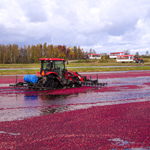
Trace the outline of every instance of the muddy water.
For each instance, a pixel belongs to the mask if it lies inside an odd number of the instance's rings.
[[[50,91],[37,91],[29,90],[25,88],[22,89],[18,88],[6,87],[7,85],[1,83],[0,92],[0,121],[4,121],[21,120],[25,118],[36,116],[40,116],[50,114],[58,113],[66,111],[70,111],[80,109],[85,109],[94,106],[114,105],[115,104],[130,103],[144,101],[150,101],[150,96],[149,87],[150,79],[148,75],[144,77],[118,78],[99,79],[99,82],[106,82],[108,83],[107,87],[87,87],[89,86],[79,88],[67,89],[56,90]]]

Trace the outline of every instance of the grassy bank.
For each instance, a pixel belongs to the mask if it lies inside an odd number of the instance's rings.
[[[93,61],[95,60],[91,61],[85,61],[83,60],[79,61],[81,60],[73,62],[72,62],[67,65],[66,63],[67,68],[68,67],[73,67],[84,66],[88,66],[86,67],[91,66],[140,66],[142,65],[138,63],[134,64],[136,63],[117,63],[117,62],[113,60],[110,62],[105,62]],[[0,69],[1,69],[10,68],[8,69],[15,68],[40,68],[41,64],[40,66],[40,63],[33,63],[31,64],[0,64]],[[143,65],[150,65],[150,63],[146,63]]]
[[[86,72],[103,71],[119,71],[136,70],[150,70],[150,64],[149,59],[145,59],[144,61],[145,63],[143,65],[138,63],[117,63],[115,59],[103,59],[99,60],[77,60],[73,62],[69,62],[68,66],[66,63],[66,67],[85,67],[85,66],[90,68],[87,68],[69,68],[69,70],[80,72]],[[26,70],[0,70],[0,75],[8,75],[25,74],[35,74],[41,69],[28,69]],[[8,69],[15,68],[40,68],[40,63],[33,63],[31,64],[0,64],[0,69],[5,69],[10,68]],[[127,67],[122,67],[104,68],[91,68],[89,67],[92,66],[125,66]],[[132,67],[132,66],[136,66],[137,67]]]
[[[115,61],[117,60],[113,59],[107,59],[93,60],[87,59],[89,60],[76,60],[72,62],[69,62],[68,66],[66,62],[66,66],[68,67],[72,67],[83,66],[141,66],[141,64],[139,63],[119,63]],[[29,64],[0,64],[0,69],[9,68],[40,68],[40,63],[33,63]],[[150,60],[149,58],[145,58],[144,61],[144,66],[146,66],[150,65]]]
[[[102,63],[93,62],[89,63],[71,63],[65,66],[71,67],[84,66],[88,66],[86,67],[91,66],[140,66],[143,64],[135,63],[137,64],[133,63],[115,63],[117,62],[113,63]]]
[[[11,75],[24,74],[35,74],[40,70],[38,69],[32,69],[28,70],[29,69],[25,70],[0,70],[0,75]]]
[[[33,63],[31,64],[0,64],[0,69],[11,68],[40,68],[41,64],[39,63]]]
[[[139,66],[135,67],[121,67],[107,68],[76,68],[78,69],[74,68],[68,69],[70,70],[80,72],[99,72],[114,71],[123,71],[138,70],[150,70],[150,66]]]
[[[103,72],[108,71],[123,71],[138,70],[150,70],[150,66],[138,66],[136,67],[122,67],[106,68],[71,68],[67,69],[75,72],[101,72],[105,71]],[[0,75],[10,75],[25,74],[35,74],[40,70],[38,69],[28,69],[26,70],[4,70],[4,71],[2,70],[0,71]]]
[[[139,66],[143,65],[146,66],[150,65],[150,60],[146,58],[144,60],[145,63],[143,64],[139,63],[135,63],[131,62],[132,63],[125,62],[127,63],[122,63],[116,62],[116,59],[107,59],[93,60],[87,59],[89,60],[79,60],[69,63],[68,67],[69,65],[69,67],[82,66]]]

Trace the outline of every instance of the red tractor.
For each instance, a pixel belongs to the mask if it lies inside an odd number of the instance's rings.
[[[86,55],[84,57],[85,60],[89,59],[89,57],[90,56]]]
[[[135,56],[133,62],[136,63],[144,63],[144,61],[141,57],[140,59],[140,56],[136,56],[136,58]]]
[[[18,86],[23,87],[27,86],[28,88],[44,90],[49,89],[66,88],[79,87],[83,84],[88,85],[98,85],[103,86],[107,84],[105,83],[98,83],[98,78],[97,76],[97,80],[86,79],[88,78],[86,76],[82,76],[76,72],[68,71],[66,70],[65,65],[65,61],[64,59],[56,58],[40,58],[39,60],[41,63],[41,68],[39,73],[38,71],[36,75],[25,75],[24,77],[24,81],[26,82],[21,82],[17,83],[14,85],[12,86]]]

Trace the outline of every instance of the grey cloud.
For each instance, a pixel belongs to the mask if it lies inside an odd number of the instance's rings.
[[[146,18],[149,19],[150,19],[150,4],[146,14]]]
[[[38,0],[34,0],[30,1],[21,1],[23,2],[18,1],[18,2],[20,6],[23,10],[25,12],[26,16],[27,17],[29,18],[29,22],[34,22],[34,23],[47,21],[48,17],[47,19],[47,15],[43,7],[42,6],[41,2]]]
[[[117,0],[114,1],[110,0],[99,0],[101,1],[93,0],[82,0],[84,1],[76,0],[77,1],[59,0],[14,0],[15,2],[17,1],[19,5],[12,3],[12,15],[6,13],[6,23],[1,22],[0,27],[0,43],[8,44],[9,43],[15,43],[21,46],[31,44],[45,43],[56,45],[78,46],[95,49],[97,53],[101,52],[120,51],[127,49],[138,49],[138,47],[146,49],[148,47],[150,47],[147,37],[150,29],[149,24],[150,2],[145,0],[139,0],[135,3],[130,0],[125,1]],[[20,15],[17,14],[17,18],[15,11],[16,7],[19,9]],[[3,6],[0,6],[2,8],[8,3],[3,2]],[[148,46],[144,47],[145,45],[144,41],[146,41],[147,45]],[[9,11],[7,7],[5,7],[6,12]],[[138,20],[143,20],[138,24],[137,25]],[[7,22],[11,24],[11,26],[7,26]],[[138,41],[142,41],[143,36],[143,43]]]
[[[124,22],[117,22],[111,26],[107,29],[106,30],[108,31],[108,35],[118,36],[123,35],[127,32],[130,31],[135,30],[135,26],[137,22],[136,20],[131,22],[129,22],[126,20],[122,21]]]

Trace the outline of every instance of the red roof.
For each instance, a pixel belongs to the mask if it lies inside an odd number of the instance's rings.
[[[87,55],[102,55],[100,54],[94,54],[90,53]]]
[[[121,53],[125,53],[123,52],[112,52],[109,54],[114,54]]]
[[[125,57],[132,56],[134,55],[117,55],[117,57]]]
[[[46,61],[66,61],[64,59],[58,58],[40,58],[39,61],[43,61],[41,60]]]

